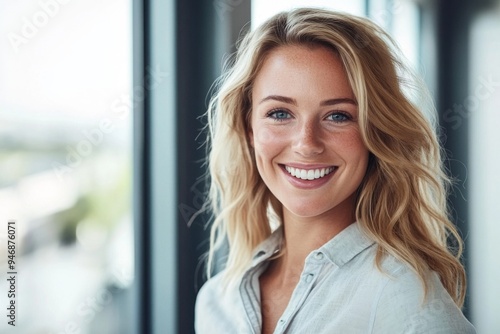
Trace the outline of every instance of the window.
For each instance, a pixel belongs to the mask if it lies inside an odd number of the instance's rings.
[[[97,1],[32,0],[19,2],[4,1],[0,5],[0,29],[2,40],[0,70],[0,135],[2,146],[0,157],[0,270],[2,278],[7,271],[6,237],[8,220],[15,221],[17,304],[18,308],[16,330],[20,333],[126,333],[131,329],[128,298],[134,279],[134,253],[132,211],[132,161],[131,68],[131,2],[125,0]],[[7,306],[6,282],[2,279],[0,303]],[[5,320],[0,325],[0,333],[10,332]]]
[[[500,291],[498,284],[500,280],[500,267],[498,263],[498,251],[497,247],[500,236],[500,226],[498,222],[500,211],[498,204],[500,196],[500,180],[497,169],[500,163],[500,151],[495,146],[500,140],[500,115],[498,111],[500,107],[500,66],[498,62],[500,55],[500,43],[495,43],[500,32],[500,16],[498,11],[491,11],[476,17],[472,27],[470,54],[469,95],[455,105],[450,117],[453,127],[458,128],[464,126],[467,119],[470,123],[470,169],[469,174],[471,179],[470,204],[470,224],[471,262],[470,281],[472,312],[472,317],[478,333],[496,333],[500,327],[500,302],[498,298]]]
[[[348,12],[357,15],[364,15],[365,13],[364,5],[365,1],[360,0],[352,1],[342,1],[320,0],[308,1],[298,0],[290,1],[282,0],[276,1],[252,0],[252,13],[251,17],[252,23],[252,27],[256,27],[258,26],[267,19],[281,11],[289,10],[293,8],[302,7],[315,7]]]

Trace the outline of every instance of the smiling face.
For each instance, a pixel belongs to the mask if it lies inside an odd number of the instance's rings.
[[[275,49],[266,57],[262,67],[256,77],[252,91],[252,110],[249,134],[250,142],[254,149],[257,167],[261,177],[269,189],[282,204],[285,218],[292,216],[296,218],[341,218],[352,223],[355,203],[355,193],[363,178],[367,169],[369,155],[359,133],[357,104],[340,59],[334,52],[324,47],[290,46],[283,46]]]

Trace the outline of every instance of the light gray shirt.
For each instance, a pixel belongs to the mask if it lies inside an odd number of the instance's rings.
[[[356,222],[348,227],[324,245],[307,256],[299,281],[284,312],[278,322],[274,333],[338,333],[342,334],[371,333],[383,334],[402,333],[412,333],[430,334],[437,333],[462,334],[475,333],[475,329],[467,320],[442,285],[435,272],[428,278],[429,288],[427,297],[424,301],[423,287],[414,271],[407,265],[391,256],[386,256],[382,262],[381,271],[375,267],[376,244],[364,235]],[[208,281],[201,289],[197,298],[195,328],[197,334],[233,334],[260,333],[262,324],[261,307],[272,307],[272,305],[261,305],[260,296],[259,277],[266,269],[270,258],[281,244],[282,230],[278,229],[255,250],[253,261],[239,283],[231,289],[222,284],[222,275],[218,274]]]

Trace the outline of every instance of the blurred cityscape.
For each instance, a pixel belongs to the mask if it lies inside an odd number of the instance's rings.
[[[15,219],[16,223],[17,320],[15,329],[7,325],[5,320],[0,323],[0,333],[46,334],[71,333],[133,333],[131,291],[134,278],[134,238],[132,216],[132,181],[131,48],[131,5],[129,1],[113,0],[105,2],[92,0],[83,2],[31,1],[16,3],[1,1],[0,6],[0,33],[5,36],[0,45],[0,171],[0,265],[1,289],[6,292],[7,254],[7,221]],[[0,305],[8,305],[7,293],[0,293]]]

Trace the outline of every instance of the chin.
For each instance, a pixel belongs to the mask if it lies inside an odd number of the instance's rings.
[[[283,205],[283,209],[287,210],[291,215],[298,218],[309,219],[320,218],[324,219],[328,216],[334,218],[345,217],[349,217],[353,214],[355,205],[354,204],[354,195],[343,200],[339,201],[339,199],[332,199],[325,201],[325,198],[316,197],[307,199],[305,198],[298,198],[294,200],[289,197],[282,201]]]
[[[284,207],[288,211],[289,211],[291,215],[302,218],[313,218],[321,215],[328,211],[327,209],[315,208],[314,206],[313,208],[311,204],[306,203],[305,205],[284,205]]]

